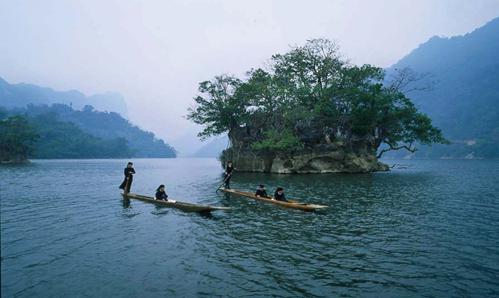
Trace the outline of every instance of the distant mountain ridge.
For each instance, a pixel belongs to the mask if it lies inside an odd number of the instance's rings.
[[[44,105],[35,105],[31,104],[24,108],[16,108],[8,110],[8,114],[17,114],[26,115],[28,118],[37,119],[41,117],[47,117],[56,121],[60,121],[73,124],[87,134],[94,137],[104,140],[111,140],[122,139],[126,141],[126,145],[131,149],[131,157],[154,158],[172,158],[176,157],[176,152],[174,148],[160,139],[156,138],[154,134],[143,130],[128,121],[115,112],[103,112],[97,111],[88,106],[81,111],[73,109],[67,105],[62,104]],[[55,156],[52,158],[61,158]],[[59,145],[64,147],[64,144]]]
[[[448,38],[434,37],[422,44],[387,70],[388,74],[398,69],[409,68],[419,74],[430,74],[428,80],[434,81],[432,90],[426,91],[420,91],[412,92],[408,95],[421,110],[432,118],[436,126],[442,129],[445,135],[453,144],[448,146],[438,145],[431,148],[425,147],[416,153],[416,157],[446,158],[499,157],[499,17],[466,35]]]
[[[124,98],[118,93],[109,92],[87,96],[77,90],[63,91],[57,91],[53,89],[25,83],[13,84],[8,83],[7,81],[0,77],[0,105],[9,108],[22,108],[29,104],[39,105],[44,104],[49,105],[59,103],[69,105],[75,109],[81,109],[86,105],[90,105],[100,111],[108,111],[116,112],[124,117],[128,117],[128,110]]]

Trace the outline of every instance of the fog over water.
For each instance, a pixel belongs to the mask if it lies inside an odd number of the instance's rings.
[[[430,1],[247,1],[79,1],[0,1],[0,76],[12,83],[26,82],[61,90],[76,89],[88,94],[112,91],[121,93],[126,99],[131,120],[143,128],[150,130],[174,145],[183,153],[194,150],[199,144],[195,137],[197,128],[183,117],[196,94],[198,82],[222,73],[228,73],[240,76],[253,67],[263,66],[272,54],[286,51],[290,46],[303,44],[307,39],[322,37],[338,41],[345,56],[355,64],[368,63],[384,67],[389,66],[434,35],[451,36],[464,34],[482,25],[499,14],[499,0],[468,1],[462,0]]]

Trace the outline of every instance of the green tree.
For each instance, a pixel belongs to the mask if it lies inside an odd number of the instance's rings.
[[[26,160],[33,150],[35,141],[37,140],[38,136],[34,128],[30,125],[25,117],[20,115],[16,115],[0,120],[0,161],[13,161],[18,162]]]
[[[430,118],[419,112],[401,90],[400,84],[386,84],[384,70],[370,65],[352,66],[340,57],[336,43],[323,39],[317,39],[307,42],[303,47],[296,47],[287,53],[272,56],[268,70],[257,69],[249,72],[246,80],[225,76],[218,76],[212,81],[200,83],[200,92],[205,96],[198,96],[195,100],[197,105],[189,110],[188,119],[205,126],[200,136],[205,137],[228,132],[231,139],[234,130],[245,128],[249,131],[256,131],[251,149],[277,153],[299,150],[323,142],[330,142],[332,138],[342,138],[347,141],[364,140],[373,154],[381,147],[378,157],[390,150],[406,149],[414,153],[416,142],[426,144],[446,142],[439,129],[433,126]]]
[[[283,130],[269,130],[265,131],[265,137],[263,140],[256,142],[252,145],[252,149],[256,150],[260,150],[272,152],[285,152],[292,151],[298,149],[302,146],[299,139],[288,129]]]
[[[246,108],[249,102],[245,102],[243,97],[239,96],[235,93],[241,87],[241,81],[234,77],[226,75],[216,76],[212,81],[204,81],[199,84],[199,89],[200,95],[194,98],[197,106],[189,109],[189,113],[187,118],[198,124],[201,124],[205,126],[204,130],[199,134],[199,137],[205,138],[223,133],[238,125],[242,124],[246,115]]]

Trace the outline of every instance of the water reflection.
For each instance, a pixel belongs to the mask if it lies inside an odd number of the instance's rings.
[[[229,206],[231,211],[208,214],[187,213],[173,208],[121,198],[116,188],[122,178],[122,160],[41,161],[32,166],[0,168],[1,186],[2,295],[11,296],[85,296],[161,296],[167,294],[185,296],[276,296],[280,297],[323,296],[468,296],[487,297],[499,293],[496,277],[499,272],[499,215],[498,183],[499,162],[465,161],[417,161],[407,169],[375,174],[345,175],[340,174],[308,175],[235,174],[230,185],[236,189],[254,191],[259,183],[265,184],[270,194],[278,186],[285,187],[288,198],[331,206],[321,212],[311,213],[281,207],[215,191],[222,181],[217,160],[139,160],[134,161],[138,173],[135,177],[134,192],[147,193],[161,183],[167,184],[169,196],[183,201]],[[23,190],[34,185],[58,185],[37,190],[37,196],[25,196]],[[81,187],[81,176],[92,177],[85,192],[74,193]]]
[[[124,197],[120,200],[122,201],[122,205],[124,209],[127,209],[131,208],[130,203],[130,199],[125,197]]]

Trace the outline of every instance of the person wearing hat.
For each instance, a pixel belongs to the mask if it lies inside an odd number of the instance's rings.
[[[161,184],[157,189],[156,191],[155,198],[157,200],[161,200],[168,201],[168,196],[165,191],[165,185]]]
[[[265,186],[262,184],[261,183],[256,191],[255,196],[258,197],[268,198],[268,196],[265,189]]]
[[[287,199],[285,198],[284,189],[281,187],[277,187],[277,188],[274,194],[274,198],[275,200],[287,202]]]
[[[125,169],[124,170],[124,179],[122,183],[119,187],[120,189],[124,190],[125,195],[126,194],[130,192],[132,181],[133,183],[133,174],[135,174],[135,171],[133,167],[133,163],[129,161]]]

